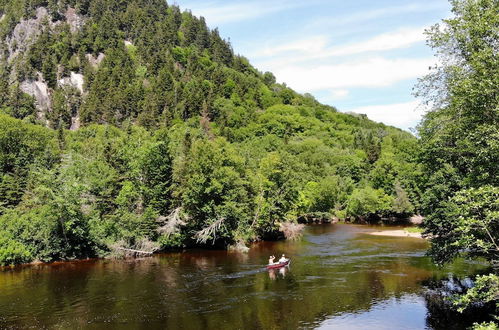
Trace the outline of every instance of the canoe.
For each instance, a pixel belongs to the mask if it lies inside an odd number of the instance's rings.
[[[289,259],[284,262],[276,263],[269,265],[266,266],[267,269],[273,269],[280,268],[286,266],[290,263],[290,259]]]

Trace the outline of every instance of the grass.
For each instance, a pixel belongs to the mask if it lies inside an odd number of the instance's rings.
[[[419,227],[415,226],[416,227],[408,227],[404,228],[404,230],[410,233],[422,233],[423,231],[423,229]]]

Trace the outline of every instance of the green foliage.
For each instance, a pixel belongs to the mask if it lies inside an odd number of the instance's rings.
[[[474,323],[472,330],[495,330],[499,329],[499,325],[496,323],[491,321],[491,322]]]
[[[394,200],[393,203],[393,211],[397,213],[398,214],[404,214],[409,215],[413,213],[414,209],[414,208],[409,199],[407,194],[399,182],[395,182],[395,191],[396,195]]]
[[[105,254],[114,242],[123,241],[130,245],[134,244],[141,239],[156,239],[156,219],[159,213],[169,209],[169,189],[171,181],[171,165],[167,147],[168,141],[163,133],[159,132],[154,136],[142,129],[133,126],[129,132],[102,126],[90,126],[77,132],[68,132],[62,136],[64,148],[61,160],[53,166],[53,170],[43,169],[40,163],[33,164],[33,168],[29,173],[26,186],[19,195],[26,196],[16,209],[7,209],[0,221],[8,234],[7,246],[28,246],[31,258],[45,261],[78,258]],[[35,128],[48,133],[50,130],[35,126]]]
[[[439,263],[452,260],[455,256],[464,253],[472,257],[483,257],[493,261],[498,259],[499,248],[497,240],[499,233],[499,188],[490,186],[484,186],[477,189],[472,188],[458,191],[451,199],[440,204],[440,209],[436,212],[429,215],[426,224],[427,233],[433,234],[431,253]]]
[[[252,216],[252,225],[260,236],[266,237],[265,235],[276,231],[276,222],[286,219],[292,218],[296,218],[296,206],[298,199],[298,191],[300,182],[296,172],[299,172],[297,160],[288,154],[281,152],[270,152],[261,159],[251,175],[251,184],[253,192],[253,196],[254,210]]]
[[[343,178],[337,175],[326,177],[319,182],[308,182],[303,190],[300,194],[300,209],[303,213],[316,212],[329,212],[334,209],[338,210],[344,208],[349,197],[352,192],[355,183],[350,178]]]
[[[34,118],[36,110],[34,104],[34,98],[22,92],[19,87],[19,84],[15,83],[15,84],[9,86],[5,85],[3,90],[4,94],[2,103],[5,107],[4,109],[0,109],[0,113],[4,113],[9,115],[15,118],[21,119],[25,119],[31,122]],[[8,78],[3,76],[4,81],[8,83]]]
[[[14,240],[8,236],[7,237],[8,233],[2,230],[0,233],[0,265],[11,265],[29,262],[32,260],[32,256],[30,252],[25,245]]]
[[[492,310],[496,311],[495,315],[490,315],[496,320],[491,322],[476,323],[473,325],[473,329],[493,330],[498,328],[499,316],[496,314],[499,309],[499,276],[495,274],[490,274],[486,275],[480,275],[475,278],[474,286],[466,291],[464,294],[458,294],[451,297],[453,305],[459,312],[463,312],[471,307],[477,306],[492,305]]]
[[[158,241],[160,245],[163,249],[170,248],[177,248],[184,247],[187,239],[186,235],[185,235],[181,233],[173,233],[175,234],[167,235],[161,235],[158,239]]]
[[[499,80],[499,59],[497,55],[497,45],[499,38],[499,2],[492,0],[452,0],[451,4],[454,16],[434,26],[427,31],[429,45],[436,51],[440,64],[433,68],[431,73],[420,80],[417,94],[424,97],[426,102],[434,107],[425,116],[419,128],[421,147],[420,157],[428,177],[427,191],[423,197],[421,208],[427,215],[424,234],[431,238],[432,245],[429,252],[438,263],[448,262],[460,255],[470,258],[482,257],[496,266],[499,250],[499,182],[496,174],[499,161],[498,133],[499,115],[497,84]],[[485,303],[492,300],[497,301],[497,267],[493,274],[476,278],[476,285],[455,301],[462,311],[474,302]],[[488,325],[476,325],[477,329]],[[493,329],[496,324],[489,324]]]
[[[443,21],[446,29],[437,24],[428,31],[430,45],[436,49],[443,62],[420,82],[419,93],[435,105],[435,109],[426,115],[419,129],[422,147],[421,158],[429,175],[427,196],[423,200],[423,209],[429,215],[426,222],[427,234],[434,235],[432,251],[438,261],[449,261],[464,248],[469,248],[471,256],[481,255],[493,260],[498,253],[489,245],[498,240],[497,224],[494,219],[497,206],[494,200],[497,196],[497,176],[493,175],[499,159],[499,151],[497,147],[498,103],[495,87],[499,76],[497,56],[493,56],[495,45],[498,39],[497,30],[499,23],[497,15],[498,5],[497,1],[452,1],[454,17]]]
[[[54,138],[55,134],[51,131],[38,126],[27,124],[0,113],[0,215],[2,212],[2,208],[15,206],[19,203],[26,185],[26,181],[29,171],[32,166],[50,167],[57,159],[58,153]]]
[[[195,230],[200,230],[204,226],[209,225],[223,218],[223,225],[218,235],[231,241],[231,236],[238,226],[248,222],[248,199],[247,192],[244,188],[245,183],[243,169],[243,161],[237,154],[232,146],[222,139],[217,139],[213,141],[199,140],[193,143],[189,155],[180,193],[182,204],[186,212],[193,218],[189,226]]]
[[[349,216],[360,217],[375,215],[385,215],[389,213],[393,203],[393,197],[385,194],[383,190],[377,190],[370,187],[363,188],[358,188],[354,190],[348,200],[346,211]]]
[[[110,126],[91,125],[76,131],[65,131],[60,127],[57,132],[4,116],[5,147],[2,152],[4,168],[1,185],[7,199],[16,201],[4,204],[6,213],[0,220],[5,226],[5,251],[10,251],[3,264],[37,259],[46,261],[106,255],[116,244],[133,247],[145,240],[159,243],[162,248],[179,247],[196,243],[195,235],[222,220],[206,242],[227,245],[236,241],[260,239],[277,235],[279,221],[296,219],[302,213],[335,211],[339,214],[348,207],[353,208],[353,200],[357,201],[356,217],[390,212],[390,197],[380,190],[362,188],[360,192],[375,192],[374,202],[368,198],[369,208],[359,209],[364,203],[357,192],[350,196],[356,185],[355,181],[338,173],[353,174],[365,183],[369,176],[362,150],[352,154],[335,143],[335,137],[328,136],[329,127],[315,117],[317,109],[291,106],[275,106],[265,114],[242,119],[235,124],[204,126],[194,120],[151,132],[133,124],[121,129]],[[161,234],[157,220],[179,206],[187,219],[170,234]],[[222,137],[212,137],[222,127],[238,127],[234,132],[240,136],[240,142],[230,142]],[[27,174],[24,182],[16,178],[12,164],[20,164]],[[220,113],[224,116],[239,115],[230,101]],[[284,125],[278,136],[269,122]],[[356,156],[359,166],[348,164]],[[312,132],[323,138],[307,137]],[[336,121],[332,116],[329,120],[333,125]],[[29,254],[23,252],[22,247],[26,247]],[[10,148],[10,140],[16,148]]]
[[[492,274],[487,275],[477,276],[475,280],[474,286],[470,289],[464,294],[455,296],[453,300],[453,304],[457,307],[460,312],[464,311],[467,308],[474,304],[479,304],[488,303],[492,302],[496,304],[496,309],[499,309],[499,299],[498,295],[499,291],[499,276]]]
[[[462,177],[465,185],[476,186],[487,184],[498,185],[498,176],[493,174],[499,160],[498,135],[497,129],[499,114],[497,90],[497,81],[499,74],[499,60],[497,56],[497,47],[499,19],[497,13],[499,6],[497,1],[489,0],[472,1],[470,0],[453,1],[453,10],[455,17],[443,21],[443,27],[437,24],[428,31],[430,45],[437,50],[442,64],[436,67],[431,74],[421,80],[418,93],[434,105],[434,110],[426,116],[419,129],[423,146],[422,158],[430,167],[437,168],[446,163],[452,165]]]

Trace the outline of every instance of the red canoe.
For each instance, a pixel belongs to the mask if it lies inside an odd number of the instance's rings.
[[[286,266],[290,263],[290,259],[288,259],[288,260],[284,262],[276,263],[269,265],[266,266],[267,269],[273,269],[280,268]]]

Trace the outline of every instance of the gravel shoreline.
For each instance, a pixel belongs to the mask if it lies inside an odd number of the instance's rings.
[[[422,239],[422,237],[421,233],[419,233],[407,232],[406,230],[400,229],[402,230],[393,230],[377,231],[368,233],[371,235],[382,236],[402,237],[407,237],[418,238]]]

